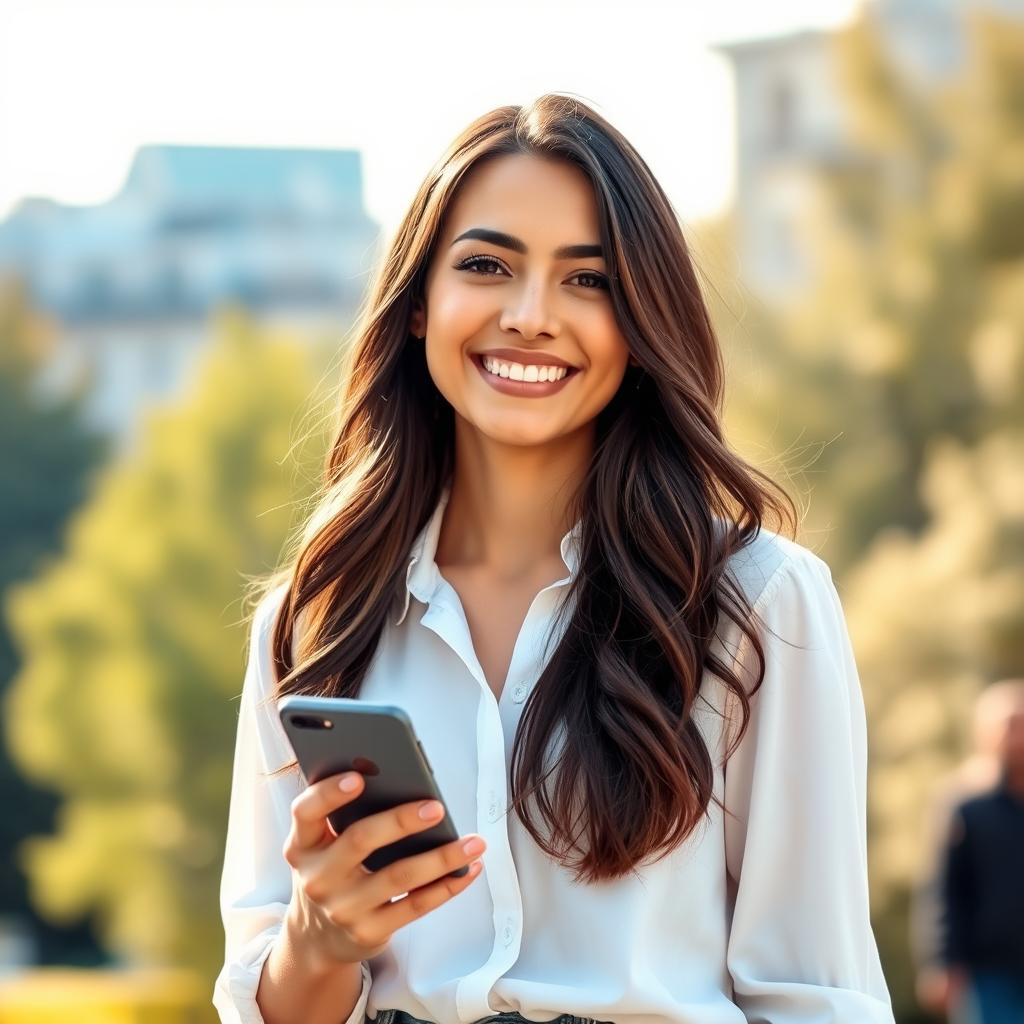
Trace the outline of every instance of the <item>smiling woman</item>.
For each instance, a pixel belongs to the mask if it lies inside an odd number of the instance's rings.
[[[497,514],[514,527],[551,504],[550,496],[539,505],[529,494],[546,477],[546,492],[564,483],[567,462],[554,463],[547,445],[553,442],[579,472],[586,463],[585,451],[592,448],[597,413],[608,404],[621,383],[630,352],[615,315],[600,237],[600,220],[590,180],[573,164],[529,154],[515,154],[481,162],[469,172],[451,206],[410,322],[415,336],[426,336],[426,358],[433,381],[456,413],[456,476],[451,516],[460,517],[465,495],[477,491],[471,503],[477,512],[488,507],[489,534],[480,537],[480,547],[499,552]],[[484,494],[461,483],[459,452],[466,449],[501,469],[503,494]],[[558,524],[540,523],[536,551],[519,550],[516,565],[491,566],[500,570],[520,568],[557,545]],[[515,398],[558,398],[558,404],[495,401],[495,392]],[[454,563],[467,561],[464,553],[450,551],[452,531],[449,527],[444,550]],[[516,233],[489,225],[515,225]]]
[[[826,563],[772,526],[795,531],[796,509],[782,490],[728,448],[721,431],[722,359],[680,225],[663,191],[630,143],[589,106],[551,93],[524,107],[500,107],[470,124],[426,177],[385,258],[344,367],[339,422],[319,501],[286,567],[263,582],[242,698],[222,892],[227,957],[213,998],[224,1020],[402,1024],[536,1021],[707,1024],[832,1021],[893,1024],[891,1007],[869,920],[864,826],[866,742],[862,695],[838,596]],[[335,836],[325,818],[345,800],[332,777],[304,786],[273,711],[274,698],[290,693],[352,697],[399,706],[409,715],[454,820],[477,833],[370,873],[366,853],[425,826],[413,804],[376,810]]]

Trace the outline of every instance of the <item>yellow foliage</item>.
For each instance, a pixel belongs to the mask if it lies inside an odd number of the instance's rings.
[[[94,1024],[135,1024],[140,1020],[152,1024],[214,1024],[216,1020],[205,984],[196,973],[179,969],[143,970],[81,970],[62,968],[39,968],[0,980],[0,1024]]]
[[[247,579],[277,567],[295,511],[313,485],[296,479],[295,444],[311,442],[318,462],[325,440],[314,423],[307,437],[294,439],[296,425],[315,388],[310,347],[284,333],[260,332],[235,310],[217,319],[217,331],[193,392],[180,404],[151,411],[134,454],[108,466],[69,525],[64,555],[7,596],[5,611],[23,658],[5,701],[4,725],[9,751],[19,770],[64,795],[54,836],[27,837],[19,852],[34,903],[52,921],[70,922],[94,911],[110,952],[147,964],[175,962],[198,967],[212,979],[222,946],[217,896],[237,710],[249,627],[239,609]]]

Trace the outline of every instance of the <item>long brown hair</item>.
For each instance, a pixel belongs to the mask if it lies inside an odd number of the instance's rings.
[[[423,345],[411,342],[410,315],[424,284],[443,218],[465,175],[481,161],[505,154],[533,154],[571,162],[586,174],[594,189],[616,320],[637,362],[599,418],[592,462],[570,506],[581,526],[579,570],[567,589],[562,608],[573,606],[568,625],[524,708],[512,755],[512,806],[541,848],[560,860],[576,849],[576,881],[616,879],[656,852],[669,853],[697,827],[713,796],[714,765],[692,713],[705,669],[716,674],[737,698],[743,720],[728,751],[730,755],[749,723],[749,697],[764,679],[764,656],[747,599],[723,570],[730,555],[752,539],[768,516],[795,531],[799,515],[782,488],[728,449],[721,430],[723,361],[678,219],[647,165],[623,136],[589,106],[563,94],[546,94],[527,106],[502,106],[475,120],[457,137],[426,177],[396,233],[361,314],[343,364],[339,420],[314,509],[285,568],[259,583],[264,592],[289,584],[271,636],[277,697],[286,693],[356,698],[396,597],[404,589],[409,550],[453,475],[455,413],[429,377]],[[747,635],[761,666],[750,690],[710,648],[722,610]],[[538,777],[557,730],[564,740],[556,765]],[[533,795],[549,833],[536,826],[526,799]],[[573,826],[581,819],[586,841],[578,846]],[[553,794],[542,784],[554,773]]]

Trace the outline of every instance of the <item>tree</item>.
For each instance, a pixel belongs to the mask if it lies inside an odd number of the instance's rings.
[[[814,289],[791,307],[744,310],[747,334],[756,333],[756,349],[749,354],[745,344],[733,353],[744,368],[754,359],[750,380],[742,376],[735,406],[743,437],[799,458],[812,494],[805,527],[840,575],[858,560],[879,530],[898,523],[919,532],[929,517],[918,490],[928,446],[940,434],[974,445],[1000,426],[1020,421],[1023,371],[1021,261],[1024,256],[1024,201],[1019,184],[1023,166],[1024,98],[1019,70],[1024,62],[1024,25],[978,14],[970,22],[972,59],[952,81],[928,88],[908,78],[888,56],[867,9],[834,39],[834,59],[848,112],[850,136],[846,158],[818,168],[808,203],[815,210],[813,235],[807,240],[820,273]]]
[[[314,352],[291,337],[259,331],[237,310],[221,314],[209,355],[193,396],[182,407],[150,410],[137,454],[107,469],[92,500],[72,521],[65,556],[9,597],[8,614],[25,659],[6,703],[6,733],[13,757],[26,776],[63,794],[57,834],[31,837],[22,845],[21,864],[31,881],[33,902],[49,919],[67,921],[95,909],[107,948],[125,962],[195,966],[212,980],[224,948],[217,901],[236,720],[247,635],[245,616],[237,614],[243,578],[276,569],[296,508],[312,488],[286,466],[294,417],[314,389]],[[323,439],[313,430],[309,443],[322,449]]]
[[[82,421],[82,382],[65,395],[47,397],[38,386],[39,376],[54,347],[56,327],[30,306],[24,286],[16,277],[0,284],[0,438],[0,529],[5,542],[0,549],[0,593],[33,574],[58,552],[68,518],[87,497],[95,472],[108,455],[105,439],[86,430]],[[18,775],[5,747],[0,743],[0,804],[6,811],[0,819],[0,862],[10,864],[17,844],[24,834],[50,828],[59,798],[49,789],[37,787]],[[54,929],[35,917],[30,904],[25,876],[16,870],[0,873],[0,905],[5,913],[33,921],[40,959],[88,959],[96,955],[95,938],[87,924],[75,929]],[[6,690],[19,665],[7,623],[0,621],[0,697]]]
[[[1024,401],[1024,100],[1024,23],[976,13],[969,23],[971,58],[956,78],[927,87],[910,79],[888,56],[867,9],[835,39],[835,57],[851,122],[848,158],[818,170],[817,229],[811,241],[822,275],[805,301],[762,317],[755,388],[744,382],[735,403],[745,435],[775,439],[776,451],[816,445],[806,462],[814,481],[803,536],[833,567],[851,626],[869,716],[870,760],[869,826],[874,921],[898,1015],[914,1011],[906,910],[915,876],[925,857],[925,816],[934,783],[966,750],[965,716],[982,683],[1022,671],[1024,540]]]

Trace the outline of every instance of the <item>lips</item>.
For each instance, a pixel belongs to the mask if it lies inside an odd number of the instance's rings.
[[[478,365],[485,373],[490,373],[484,365],[483,360],[485,356],[495,359],[499,362],[511,363],[518,362],[522,365],[527,366],[531,365],[542,366],[553,366],[561,368],[563,364],[552,362],[525,362],[494,356],[489,352],[482,353],[470,353],[470,359]],[[565,366],[566,372],[562,379],[567,379],[579,371],[579,367],[569,366]],[[503,379],[512,379],[510,378],[500,378]]]
[[[550,381],[527,382],[492,374],[485,368],[480,353],[470,354],[470,359],[475,365],[479,374],[489,387],[498,392],[515,397],[532,398],[541,398],[558,393],[569,383],[578,371],[574,368],[570,369],[561,379]]]
[[[570,369],[575,369],[573,365],[566,360],[551,353],[538,351],[534,352],[505,348],[498,348],[473,354],[492,358],[502,362],[524,365],[551,366]]]

